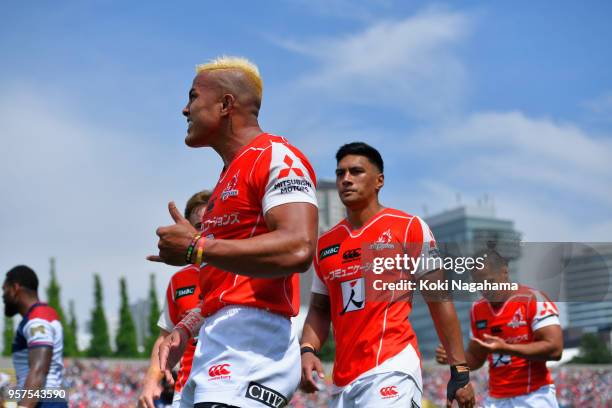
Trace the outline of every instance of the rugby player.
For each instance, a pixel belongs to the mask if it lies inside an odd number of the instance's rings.
[[[189,265],[174,274],[171,278],[167,286],[165,299],[161,314],[157,323],[160,329],[160,333],[152,349],[150,360],[150,365],[144,380],[143,389],[139,397],[139,408],[155,408],[154,401],[161,396],[162,388],[161,381],[164,376],[160,369],[159,358],[159,345],[181,319],[189,312],[199,307],[200,300],[199,277],[199,266]],[[181,392],[190,373],[196,342],[195,338],[187,346],[181,359],[176,382],[174,383],[173,407],[178,407],[180,403]],[[196,230],[200,230],[202,217],[210,196],[210,191],[202,191],[193,195],[187,202],[184,212],[184,216]]]
[[[301,342],[302,364],[302,388],[307,392],[317,391],[317,385],[311,374],[315,371],[323,378],[323,369],[317,354],[327,339],[331,321],[336,342],[331,407],[420,407],[423,388],[417,340],[408,319],[411,309],[411,300],[389,290],[386,298],[375,299],[363,266],[368,264],[364,259],[366,250],[374,251],[394,245],[414,257],[436,257],[437,253],[434,238],[429,228],[420,218],[381,205],[378,195],[384,184],[383,161],[378,151],[365,143],[355,142],[342,146],[337,153],[336,183],[340,198],[347,210],[347,218],[319,237],[314,263],[316,273],[313,280],[311,303],[304,327]],[[432,318],[441,340],[450,351],[451,377],[447,388],[448,404],[456,399],[461,407],[471,407],[474,403],[474,395],[465,361],[460,327],[453,303],[432,296],[427,298]],[[422,268],[412,271],[417,279],[426,278],[434,281],[440,279],[443,271]]]
[[[200,288],[203,299],[201,311],[189,313],[160,344],[160,365],[169,377],[169,369],[178,361],[189,338],[199,334],[191,372],[181,396],[181,407],[279,407],[287,404],[300,381],[300,359],[299,344],[289,319],[299,311],[299,272],[307,271],[311,263],[316,243],[318,216],[315,190],[316,180],[314,170],[304,155],[284,138],[263,132],[257,121],[262,98],[262,81],[256,66],[243,58],[222,57],[198,67],[189,95],[189,100],[183,111],[189,125],[185,142],[190,147],[212,147],[223,160],[223,168],[203,216],[201,234],[182,217],[172,202],[168,206],[175,224],[157,229],[159,254],[147,259],[172,265],[201,264]]]
[[[485,406],[489,408],[532,407],[558,407],[554,384],[550,373],[546,366],[546,360],[560,360],[563,348],[563,339],[557,306],[541,292],[524,286],[520,285],[517,291],[490,291],[482,293],[483,297],[471,306],[471,324],[472,336],[466,354],[467,363],[472,370],[480,368],[488,359],[489,375],[489,395],[485,400]],[[486,258],[483,269],[472,269],[472,279],[476,282],[485,282],[509,283],[508,266],[506,261],[495,249],[488,249],[480,255]],[[446,363],[447,357],[444,346],[440,345],[436,351],[436,360],[441,363]]]
[[[17,390],[45,390],[61,388],[63,379],[63,331],[59,316],[53,308],[39,301],[37,290],[38,286],[38,277],[32,269],[23,265],[19,265],[8,271],[3,286],[3,298],[6,316],[11,317],[19,313],[22,319],[16,331],[12,347],[12,355],[17,381]],[[67,402],[39,401],[40,398],[31,399],[27,397],[18,402],[18,407],[29,408],[68,408]]]

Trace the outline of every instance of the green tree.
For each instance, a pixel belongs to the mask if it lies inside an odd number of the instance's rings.
[[[115,341],[116,343],[116,350],[115,355],[119,357],[138,357],[137,338],[134,321],[130,311],[127,290],[127,286],[125,278],[120,278],[120,296],[119,327],[118,327]]]
[[[3,347],[2,356],[11,356],[12,352],[12,344],[14,337],[14,321],[12,317],[5,316],[4,320],[3,343]]]
[[[47,296],[47,302],[58,314],[62,325],[64,340],[64,356],[76,356],[78,352],[76,345],[76,335],[67,323],[61,302],[61,289],[57,280],[55,257],[50,259],[50,280],[49,285],[46,290]]]
[[[582,337],[578,356],[574,357],[571,361],[571,363],[586,364],[608,364],[612,363],[612,354],[606,343],[596,334],[592,333],[588,333]]]
[[[157,322],[159,318],[160,312],[156,290],[155,281],[155,275],[151,273],[150,278],[149,301],[149,312],[147,338],[146,336],[144,355],[146,356],[150,356],[154,344],[159,334],[159,327],[157,326]]]
[[[94,275],[94,299],[95,303],[89,327],[91,335],[91,340],[87,355],[90,357],[106,357],[111,355],[110,341],[109,337],[108,328],[103,306],[103,294],[100,276],[97,274]]]
[[[69,306],[69,321],[67,324],[68,331],[66,332],[70,334],[70,337],[65,337],[64,342],[64,350],[69,348],[72,354],[68,354],[65,350],[65,355],[75,357],[80,355],[80,351],[78,349],[78,343],[77,338],[78,328],[76,316],[74,308],[74,301],[70,299]]]

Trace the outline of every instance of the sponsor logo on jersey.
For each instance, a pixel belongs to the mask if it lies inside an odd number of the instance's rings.
[[[223,202],[227,199],[238,195],[239,191],[236,187],[238,183],[238,178],[240,171],[239,169],[230,181],[229,181],[221,194],[221,198]]]
[[[397,390],[397,386],[385,386],[387,387],[382,387],[379,392],[383,399],[396,398],[400,395],[399,394]]]
[[[343,260],[343,263],[353,261],[359,259],[361,256],[361,249],[359,248],[355,248],[344,251],[344,252],[342,256]]]
[[[493,326],[491,329],[491,334],[499,334],[503,333],[503,331],[502,327],[498,325],[499,326]]]
[[[202,230],[203,232],[213,227],[224,227],[226,226],[240,223],[239,212],[233,212],[231,213],[213,217],[209,219],[204,220],[202,224]]]
[[[286,406],[288,404],[288,400],[280,393],[274,390],[256,382],[251,381],[248,386],[245,394],[246,398],[257,401],[266,406],[273,408],[278,408]]]
[[[280,170],[278,177],[278,179],[282,179],[288,177],[292,171],[297,177],[304,177],[304,173],[301,168],[293,167],[294,160],[288,155],[285,155],[283,161],[287,166],[287,167]]]
[[[196,285],[192,286],[179,288],[175,291],[175,300],[185,296],[192,295],[195,293],[195,289]]]
[[[480,330],[485,329],[487,326],[487,320],[479,320],[477,321],[476,322],[476,328]]]
[[[45,333],[45,327],[41,325],[37,326],[35,326],[30,329],[31,336],[33,336],[38,332],[39,332],[44,335]]]
[[[325,248],[320,251],[319,254],[319,261],[329,256],[335,255],[338,254],[340,246],[341,245],[337,244]]]
[[[364,277],[341,282],[342,297],[344,306],[339,315],[343,315],[348,312],[358,311],[365,307]]]
[[[308,180],[304,179],[289,179],[277,182],[272,189],[276,190],[280,189],[280,194],[286,194],[294,192],[299,192],[308,193],[312,188],[312,184]]]
[[[222,363],[224,364],[215,365],[210,367],[209,370],[209,377],[210,375],[209,381],[222,379],[226,379],[230,378],[231,371],[229,370],[230,364],[228,363]]]
[[[507,325],[508,326],[512,328],[516,328],[527,325],[527,323],[525,320],[523,311],[523,307],[519,307],[515,313],[512,319]]]
[[[497,368],[498,367],[507,365],[511,363],[511,356],[509,355],[501,354],[497,353],[493,353],[489,355],[491,355],[491,359],[493,368]]]

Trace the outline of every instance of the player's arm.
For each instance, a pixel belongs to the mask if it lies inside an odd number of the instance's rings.
[[[29,361],[29,371],[25,383],[24,388],[28,390],[36,390],[44,387],[51,363],[53,351],[52,347],[46,346],[39,346],[41,347],[30,348],[28,357]],[[20,401],[18,405],[21,407],[34,408],[38,403],[38,401],[25,398]]]
[[[316,371],[320,378],[324,377],[323,367],[317,354],[321,349],[329,335],[331,320],[331,312],[330,299],[328,295],[316,293],[312,293],[309,309],[302,333],[301,345],[302,357],[302,378],[300,386],[306,392],[310,393],[318,390],[316,383],[312,377],[312,372]],[[308,347],[312,348],[312,352],[308,351]]]
[[[163,340],[171,333],[160,328],[160,333],[153,346],[150,358],[150,363],[143,382],[143,389],[139,397],[138,404],[138,408],[154,408],[154,404],[153,401],[158,398],[161,394],[162,389],[161,382],[165,374],[161,371],[159,359],[159,348]]]
[[[203,249],[203,261],[227,271],[254,277],[276,277],[289,275],[295,272],[305,272],[311,264],[317,237],[318,213],[316,206],[305,202],[293,202],[273,207],[265,213],[264,219],[270,232],[246,239],[234,240],[206,239]],[[176,224],[171,226],[158,228],[159,242],[159,255],[147,257],[152,261],[164,262],[173,265],[183,265],[187,263],[185,258],[187,250],[196,231],[178,211],[174,203],[169,203],[169,211]]]
[[[495,352],[515,356],[536,361],[560,360],[562,355],[563,347],[563,340],[561,327],[558,325],[549,325],[539,329],[534,332],[534,338],[532,342],[523,344],[509,344],[499,337],[483,334],[484,340],[474,339],[480,346],[490,352]]]
[[[475,403],[474,391],[469,380],[469,368],[463,346],[463,339],[460,325],[453,302],[446,291],[430,290],[425,290],[421,292],[427,304],[440,341],[446,351],[447,361],[451,368],[451,376],[447,388],[447,407],[451,406],[453,400],[457,400],[460,407],[473,407]],[[444,272],[439,269],[428,273],[420,278],[433,282],[444,281]]]
[[[465,352],[466,362],[470,370],[476,370],[482,367],[482,366],[486,360],[488,352],[481,347],[472,339],[469,343],[466,351]],[[436,350],[436,361],[440,364],[448,364],[448,359],[444,347],[441,343]]]

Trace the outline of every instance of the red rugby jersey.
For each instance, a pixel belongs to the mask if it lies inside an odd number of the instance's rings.
[[[519,286],[518,290],[505,302],[499,310],[495,311],[487,300],[483,298],[472,305],[471,312],[472,335],[484,341],[483,333],[503,338],[507,343],[520,344],[529,343],[533,341],[535,331],[549,325],[559,325],[558,310],[555,304],[542,293],[538,291],[525,286]],[[496,398],[507,398],[527,394],[553,382],[545,361],[534,361],[514,356],[492,353],[488,355],[489,371],[489,394]]]
[[[242,148],[233,160],[222,172],[203,215],[202,230],[203,234],[210,239],[244,239],[270,232],[264,220],[264,214],[273,207],[287,203],[304,202],[317,205],[315,192],[316,180],[314,170],[304,155],[282,137],[263,133]],[[200,286],[204,299],[202,314],[207,317],[227,305],[243,305],[262,309],[289,317],[297,315],[299,308],[299,276],[295,274],[278,278],[254,278],[235,274],[205,263],[200,270]]]
[[[396,281],[396,278],[411,280],[430,271],[421,267],[413,272],[401,271],[396,275],[384,280],[385,274],[394,273],[387,270],[380,275],[373,274],[371,264],[373,257],[390,255],[387,250],[394,252],[398,250],[413,257],[429,258],[437,255],[434,238],[428,226],[419,218],[394,209],[385,208],[359,229],[353,231],[346,219],[320,236],[314,263],[316,273],[311,291],[330,296],[332,325],[337,347],[334,365],[333,380],[335,385],[341,387],[347,385],[361,375],[395,356],[411,344],[418,355],[417,339],[408,319],[412,304],[405,291],[375,291],[373,287],[375,279],[381,278],[385,281]],[[415,365],[421,364],[416,360]]]
[[[199,277],[199,268],[194,265],[189,265],[175,273],[171,278],[166,291],[165,301],[160,318],[157,323],[159,327],[169,332],[173,330],[174,326],[180,322],[184,316],[192,310],[199,307],[200,300]],[[179,369],[177,379],[175,383],[175,392],[181,392],[189,376],[191,369],[197,341],[197,337],[190,340],[179,363]]]

